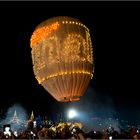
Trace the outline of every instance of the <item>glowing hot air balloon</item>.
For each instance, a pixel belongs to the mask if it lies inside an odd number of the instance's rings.
[[[32,54],[33,68],[35,76],[39,83],[58,101],[64,102],[71,101],[79,100],[84,93],[87,87],[90,80],[93,76],[93,57],[92,44],[90,36],[89,29],[83,24],[79,20],[69,17],[65,17],[55,17],[47,20],[43,22],[36,28],[31,37],[30,45],[32,49]]]

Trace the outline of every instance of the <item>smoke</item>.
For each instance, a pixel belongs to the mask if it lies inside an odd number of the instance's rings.
[[[108,94],[102,93],[90,87],[89,87],[86,92],[84,96],[79,101],[75,102],[71,102],[68,106],[69,110],[70,108],[74,108],[78,111],[79,115],[77,118],[83,122],[85,127],[83,128],[88,131],[92,129],[101,131],[107,128],[113,127],[115,130],[119,131],[120,125],[116,115],[116,112],[113,104],[113,100]]]
[[[27,126],[27,114],[24,108],[19,104],[14,104],[14,105],[8,108],[5,119],[1,120],[0,124],[3,125],[8,124],[12,125],[11,126],[12,131],[16,131],[25,130]],[[13,116],[15,115],[16,117]]]

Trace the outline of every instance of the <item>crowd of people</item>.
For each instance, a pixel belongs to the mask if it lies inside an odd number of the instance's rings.
[[[5,132],[5,130],[1,129],[0,132],[0,139],[41,139],[39,140],[46,139],[66,139],[73,140],[78,139],[82,140],[99,139],[110,139],[108,140],[115,139],[136,139],[134,140],[140,139],[140,135],[138,129],[134,127],[131,127],[129,130],[125,131],[123,130],[117,131],[112,127],[111,129],[107,129],[103,131],[99,131],[93,130],[89,132],[84,132],[83,129],[83,125],[80,123],[69,122],[63,123],[59,123],[53,124],[49,127],[38,125],[34,126],[34,124],[32,120],[31,119],[28,123],[27,128],[24,130],[20,130],[19,132],[13,131],[10,129]]]

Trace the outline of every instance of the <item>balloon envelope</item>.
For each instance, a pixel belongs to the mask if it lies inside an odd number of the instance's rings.
[[[55,17],[47,20],[43,22],[36,28],[31,37],[30,45],[32,49],[32,56],[33,68],[35,76],[39,83],[58,101],[64,102],[71,101],[79,100],[84,93],[88,86],[89,82],[93,75],[93,56],[92,45],[89,30],[87,27],[78,20],[70,17],[65,17]]]

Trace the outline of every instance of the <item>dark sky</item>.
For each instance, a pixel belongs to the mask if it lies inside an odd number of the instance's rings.
[[[61,110],[64,104],[63,103],[59,103],[48,94],[43,87],[39,85],[34,76],[32,68],[32,64],[30,44],[30,37],[36,26],[46,19],[56,16],[69,16],[80,19],[90,30],[94,49],[95,71],[94,76],[89,85],[87,92],[82,99],[87,104],[93,105],[98,102],[102,103],[103,106],[107,106],[105,102],[103,103],[103,99],[108,100],[107,98],[111,99],[112,104],[110,104],[120,116],[131,117],[135,119],[140,116],[139,105],[139,78],[139,59],[140,51],[139,53],[140,41],[140,23],[139,19],[140,15],[140,2],[0,2],[0,49],[1,53],[0,58],[1,62],[0,71],[1,88],[0,97],[0,105],[1,109],[6,109],[14,103],[20,103],[29,111],[33,109],[37,112],[45,112],[49,113],[53,110]]]

